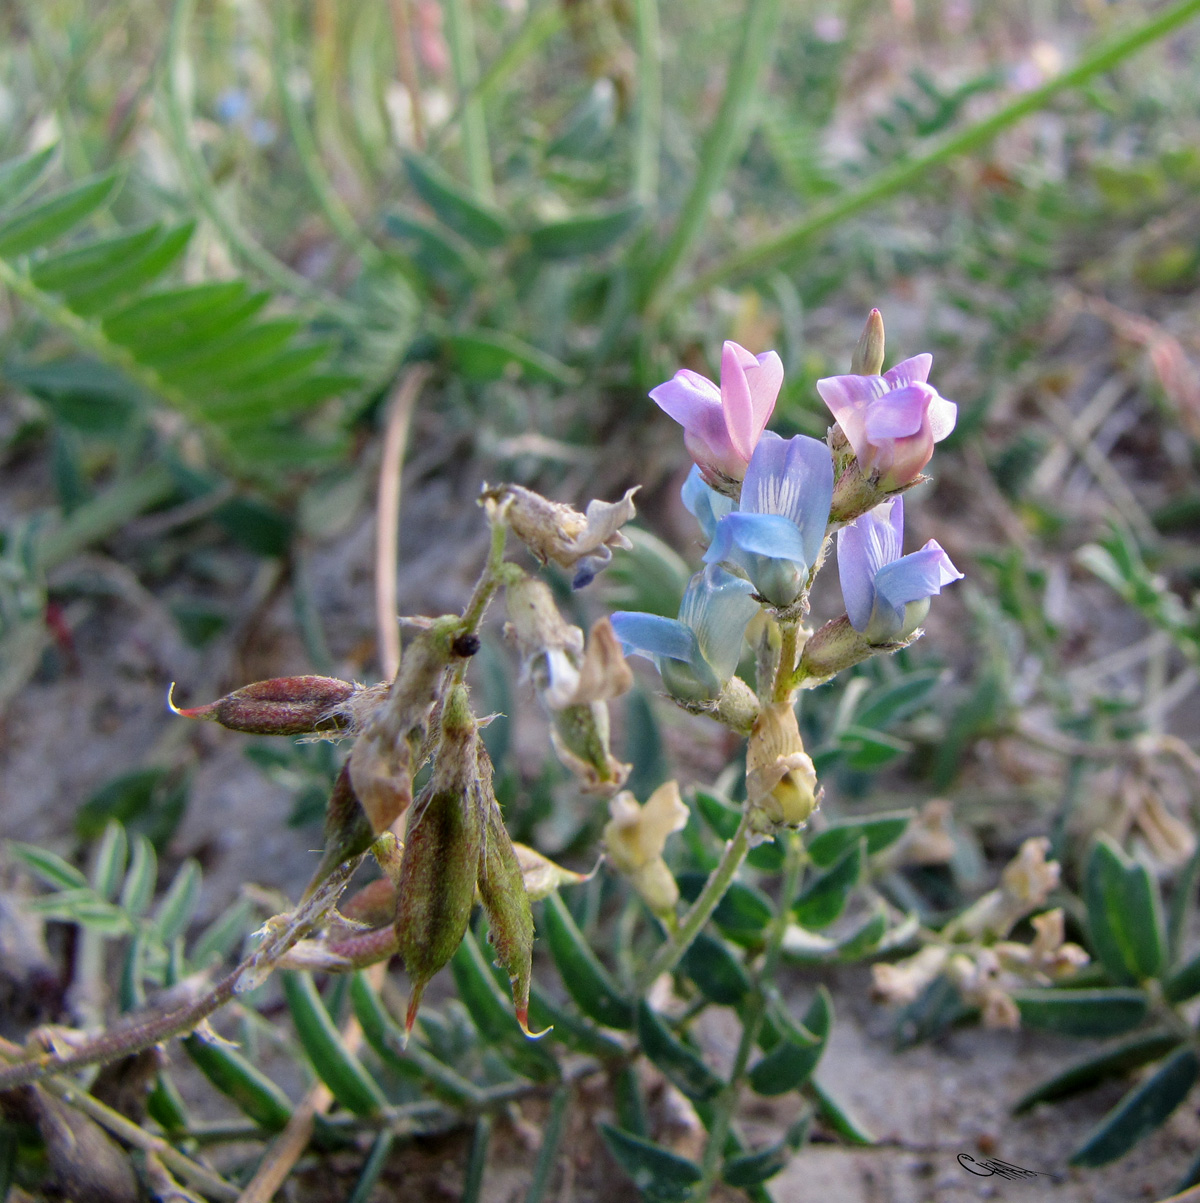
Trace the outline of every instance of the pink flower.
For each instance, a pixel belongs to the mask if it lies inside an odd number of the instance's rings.
[[[913,481],[932,457],[934,444],[946,438],[955,426],[958,407],[926,383],[933,357],[926,353],[907,359],[880,376],[843,375],[818,380],[816,388],[835,417],[855,453],[864,476],[877,473],[882,490],[896,490]]]
[[[720,388],[700,374],[683,368],[670,380],[652,389],[649,396],[670,416],[684,427],[686,447],[709,484],[720,490],[722,483],[737,482],[744,477],[749,461],[774,408],[784,375],[780,357],[773,350],[757,356],[730,340],[723,345]]]

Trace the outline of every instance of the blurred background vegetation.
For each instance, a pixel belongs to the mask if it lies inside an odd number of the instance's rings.
[[[160,699],[172,676],[198,701],[253,678],[307,670],[376,679],[373,528],[380,445],[404,382],[419,382],[400,524],[400,601],[405,614],[459,606],[483,549],[474,497],[480,480],[515,479],[577,504],[640,484],[641,533],[590,597],[567,599],[578,621],[617,606],[673,613],[695,552],[675,500],[686,464],[673,429],[645,392],[684,364],[714,377],[722,339],[781,352],[788,373],[773,427],[822,437],[829,421],[812,382],[843,370],[869,308],[883,309],[891,361],[929,349],[938,390],[960,404],[959,428],[937,454],[935,483],[910,496],[910,540],[937,536],[969,579],[936,605],[924,643],[806,699],[802,722],[826,784],[829,817],[948,800],[953,855],[893,881],[888,904],[934,923],[975,898],[1027,836],[1047,834],[1074,891],[1091,835],[1106,830],[1179,894],[1194,893],[1200,645],[1197,448],[1200,431],[1200,81],[1197,3],[872,0],[672,4],[648,0],[398,0],[357,3],[20,0],[0,10],[0,758],[5,776],[2,831],[82,859],[113,818],[157,848],[164,889],[190,856],[206,871],[199,918],[216,920],[250,879],[296,891],[337,762],[328,744],[240,748],[166,719]],[[511,829],[548,854],[588,861],[605,816],[575,794],[538,737],[510,718],[487,729]],[[648,677],[626,707],[622,748],[640,798],[668,775],[711,783],[735,751],[704,726],[659,705]],[[529,709],[498,638],[487,641],[475,673],[484,712]],[[283,793],[292,824],[274,859],[221,841],[232,813],[252,839],[280,824]],[[900,1028],[924,1036],[962,1016],[933,998]],[[590,935],[604,911],[597,885],[584,920]]]

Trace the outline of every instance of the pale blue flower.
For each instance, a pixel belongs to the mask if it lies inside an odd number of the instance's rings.
[[[751,459],[742,486],[738,509],[718,519],[710,546],[704,558],[707,563],[724,563],[737,569],[748,578],[760,596],[777,607],[789,606],[802,594],[819,559],[828,524],[833,488],[833,467],[831,454],[826,444],[802,435],[785,440],[767,431],[760,440]]]
[[[902,557],[903,529],[903,499],[895,496],[843,527],[838,534],[838,566],[844,601],[851,625],[872,644],[895,642],[906,638],[920,625],[928,611],[930,598],[944,586],[963,577],[936,540],[930,540],[918,551]]]
[[[684,594],[677,620],[647,613],[620,611],[611,615],[611,623],[626,654],[639,654],[655,662],[666,686],[674,697],[695,701],[714,699],[736,670],[747,625],[759,608],[752,598],[749,583],[711,564],[693,576]]]

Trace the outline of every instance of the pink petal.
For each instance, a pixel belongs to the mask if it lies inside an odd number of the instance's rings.
[[[898,389],[913,383],[926,383],[932,364],[932,354],[923,353],[898,363],[884,374],[884,378],[893,389]]]
[[[935,443],[942,441],[950,434],[956,425],[957,415],[957,405],[937,394],[932,401],[927,415],[932,436]]]
[[[756,444],[773,412],[784,377],[782,361],[776,352],[770,351],[757,356],[755,366],[746,368],[746,376],[749,386],[754,417],[752,447]]]
[[[729,442],[742,459],[748,462],[753,451],[756,438],[754,430],[755,415],[750,386],[747,377],[747,367],[757,366],[757,360],[748,351],[731,341],[725,341],[722,353],[720,395]]]
[[[888,393],[869,407],[866,413],[864,425],[868,438],[872,444],[878,446],[887,440],[911,436],[917,433],[921,428],[932,400],[936,395],[933,389],[924,384],[914,384]]]

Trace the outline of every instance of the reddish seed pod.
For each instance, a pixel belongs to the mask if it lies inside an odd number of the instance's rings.
[[[270,679],[250,684],[204,706],[181,709],[168,702],[175,713],[185,717],[214,721],[231,730],[262,735],[293,735],[338,730],[348,725],[349,717],[345,710],[346,703],[357,689],[353,684],[337,679],[313,675]]]

